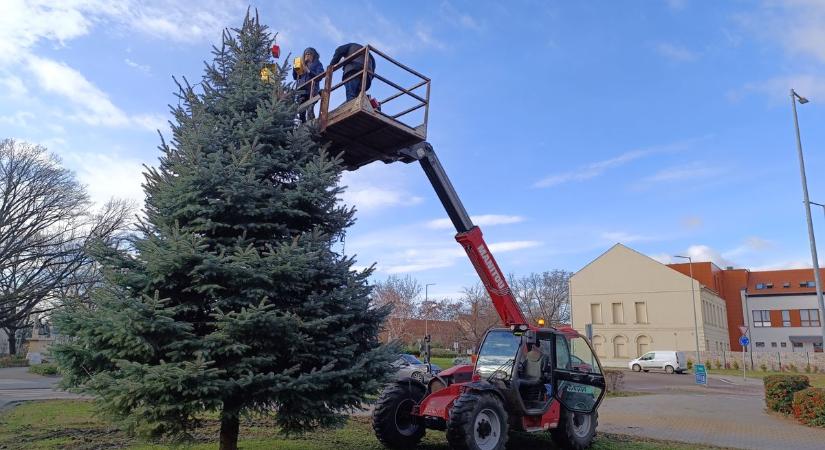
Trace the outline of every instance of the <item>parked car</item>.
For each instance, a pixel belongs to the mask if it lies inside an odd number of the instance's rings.
[[[392,363],[393,366],[398,368],[398,378],[412,378],[422,382],[439,373],[442,369],[435,364],[431,364],[432,373],[429,373],[427,364],[421,361],[413,355],[409,354],[400,354],[398,358]]]
[[[628,367],[635,372],[655,370],[663,370],[667,373],[682,373],[688,369],[684,352],[674,351],[653,351],[646,353],[640,357],[629,362]]]

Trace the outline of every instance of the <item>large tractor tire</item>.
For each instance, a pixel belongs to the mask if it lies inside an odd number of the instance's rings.
[[[508,416],[501,401],[495,394],[479,392],[467,391],[456,400],[452,408],[447,426],[446,436],[452,450],[504,450],[508,436]]]
[[[373,430],[378,440],[386,447],[398,450],[406,450],[414,448],[425,435],[425,427],[411,415],[413,407],[425,397],[425,388],[417,383],[408,382],[406,383],[395,383],[387,386],[382,393],[376,404],[373,414]]]
[[[553,440],[560,448],[568,450],[582,450],[587,449],[591,446],[596,434],[596,428],[598,424],[598,412],[594,411],[589,414],[583,414],[571,412],[562,407],[560,420],[557,428],[550,431]]]

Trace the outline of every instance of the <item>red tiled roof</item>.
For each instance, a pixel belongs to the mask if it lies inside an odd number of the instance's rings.
[[[816,293],[815,287],[800,286],[800,283],[814,282],[814,274],[813,269],[790,269],[788,270],[778,270],[772,271],[750,272],[748,277],[747,292],[748,295],[771,295]],[[757,284],[774,285],[770,288],[760,289],[756,289]],[[820,275],[821,279],[825,280],[825,269],[820,269]],[[789,287],[784,287],[785,283],[789,283]]]

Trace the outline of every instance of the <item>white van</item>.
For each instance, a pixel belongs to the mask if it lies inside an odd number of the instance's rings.
[[[663,370],[668,373],[681,373],[687,370],[687,364],[684,352],[674,351],[653,351],[647,353],[640,357],[629,362],[627,367],[636,372],[654,370]]]

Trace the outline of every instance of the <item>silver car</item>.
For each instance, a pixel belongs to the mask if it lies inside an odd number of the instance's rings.
[[[432,370],[432,374],[428,372],[427,364],[421,361],[413,355],[409,354],[400,354],[396,360],[391,364],[398,369],[397,375],[399,379],[408,378],[412,378],[420,382],[424,382],[441,371],[441,368],[434,364],[431,364]]]

